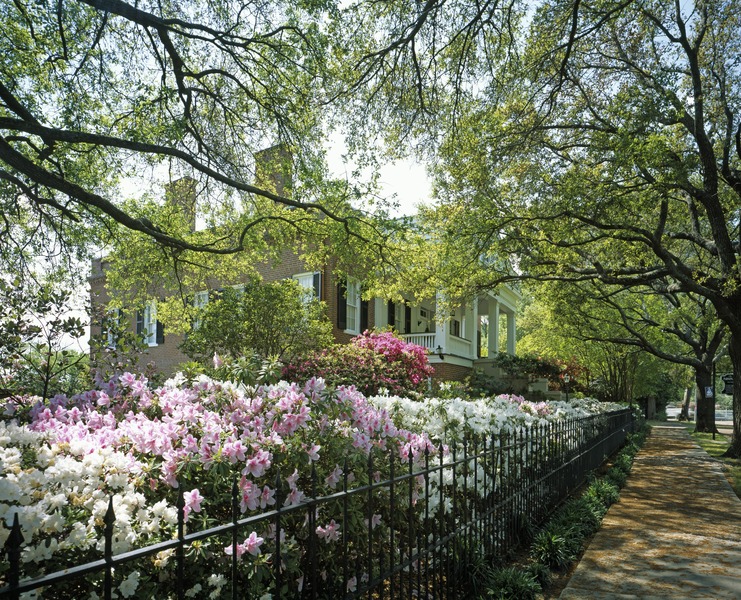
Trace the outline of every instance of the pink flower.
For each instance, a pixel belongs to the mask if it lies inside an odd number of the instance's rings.
[[[201,502],[203,498],[198,489],[196,488],[191,491],[183,493],[183,498],[185,503],[184,510],[184,517],[187,522],[188,517],[191,510],[197,513],[201,511]]]
[[[121,375],[119,380],[123,388],[131,388],[137,380],[135,375],[129,372],[126,372]]]
[[[370,528],[373,529],[379,525],[380,525],[382,519],[380,514],[374,514],[372,517],[370,524]],[[368,521],[366,518],[364,521],[366,525],[367,527],[368,525]]]
[[[340,525],[336,523],[333,518],[326,527],[317,526],[316,531],[317,536],[321,539],[325,539],[325,543],[329,543],[333,541],[337,541],[339,538],[339,533]]]
[[[265,485],[260,496],[260,507],[264,509],[269,505],[271,506],[276,503],[275,497],[275,491],[266,486]]]
[[[263,537],[258,537],[255,531],[253,531],[248,538],[246,538],[242,544],[237,544],[236,548],[231,545],[225,547],[224,552],[228,555],[233,555],[235,548],[236,550],[237,558],[241,558],[244,553],[248,553],[256,556],[261,553],[260,547],[264,541]]]
[[[342,469],[337,464],[335,468],[325,479],[325,482],[330,488],[334,488],[340,480],[340,478],[343,473]]]
[[[244,474],[249,474],[255,477],[259,477],[263,475],[266,469],[270,468],[272,457],[271,453],[264,450],[258,450],[251,458],[246,461],[246,465],[242,472]]]
[[[259,487],[252,482],[248,480],[243,476],[240,482],[240,486],[242,493],[241,508],[242,512],[246,512],[246,510],[256,510],[259,504],[260,504],[261,494]]]
[[[289,494],[288,494],[284,503],[284,506],[288,506],[298,504],[302,501],[305,496],[303,492],[294,487]]]
[[[315,444],[307,451],[309,463],[319,460],[319,456],[318,452],[322,447],[319,445]]]
[[[219,368],[223,365],[223,361],[220,356],[216,353],[214,353],[213,360],[214,368],[218,369]]]
[[[246,551],[254,556],[261,554],[260,547],[264,541],[263,537],[258,537],[254,530],[247,539],[243,543],[245,550]]]

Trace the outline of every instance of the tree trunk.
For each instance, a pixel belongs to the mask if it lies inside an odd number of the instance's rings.
[[[691,388],[685,388],[683,403],[681,411],[678,417],[678,421],[689,421],[689,410],[692,394]]]
[[[715,419],[715,399],[711,396],[709,399],[705,391],[712,386],[712,368],[701,368],[695,368],[695,373],[696,389],[695,393],[696,397],[696,432],[703,432],[712,433],[716,432]]]
[[[728,457],[741,458],[741,336],[732,333],[728,347],[733,369],[733,435],[731,445],[724,455]]]

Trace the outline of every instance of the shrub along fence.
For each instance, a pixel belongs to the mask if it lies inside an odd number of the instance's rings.
[[[219,526],[187,533],[182,492],[178,499],[178,538],[115,555],[112,551],[116,517],[111,500],[105,519],[105,549],[101,558],[35,579],[20,580],[23,539],[17,516],[4,548],[8,562],[0,597],[19,598],[24,591],[39,590],[42,598],[84,598],[95,588],[107,600],[119,594],[121,581],[167,555],[169,574],[160,576],[163,598],[210,597],[201,569],[194,568],[196,561],[209,559],[197,550],[204,539],[216,539],[229,555],[230,572],[217,575],[222,581],[215,598],[469,598],[476,559],[496,560],[517,546],[527,525],[537,525],[625,440],[634,423],[629,409],[579,419],[552,421],[480,439],[468,439],[446,451],[440,450],[402,468],[392,456],[383,469],[370,457],[367,464],[369,484],[353,488],[345,468],[336,493],[286,504],[287,491],[277,477],[276,509],[243,518],[237,485],[232,486],[232,518]],[[302,578],[286,580],[286,563],[298,561]],[[263,539],[254,535],[239,543],[249,532],[262,531]]]

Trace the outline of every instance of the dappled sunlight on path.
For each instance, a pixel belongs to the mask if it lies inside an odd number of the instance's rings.
[[[631,474],[618,502],[610,508],[600,530],[592,541],[560,598],[566,600],[633,599],[741,599],[741,501],[733,492],[722,472],[719,462],[709,457],[689,436],[684,426],[668,425],[654,426],[646,444],[637,456]]]

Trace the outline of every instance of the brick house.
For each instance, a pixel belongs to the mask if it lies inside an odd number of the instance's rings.
[[[500,346],[500,328],[506,332],[506,352],[515,354],[515,324],[516,308],[521,295],[515,290],[505,286],[497,293],[483,293],[458,307],[443,319],[436,312],[436,300],[419,304],[390,302],[379,298],[361,299],[361,282],[355,280],[339,281],[328,264],[320,272],[309,269],[298,254],[287,250],[280,261],[257,265],[257,271],[266,283],[292,277],[326,303],[327,315],[333,326],[333,334],[338,343],[346,343],[366,329],[392,327],[404,338],[426,348],[430,354],[430,363],[435,367],[435,378],[442,380],[461,380],[476,366],[490,372],[491,362],[484,357],[498,353]],[[156,318],[156,305],[150,305],[122,317],[129,320],[128,326],[138,333],[145,334],[149,349],[147,361],[154,361],[160,371],[170,374],[177,370],[178,365],[190,359],[178,348],[184,339],[181,335],[168,334]],[[257,183],[280,194],[290,193],[290,171],[284,166],[290,164],[284,151],[279,145],[262,151],[255,156]],[[165,201],[186,214],[196,228],[195,201],[195,181],[182,178],[166,187]],[[89,280],[93,303],[107,305],[109,298],[105,285],[106,259],[94,259]],[[195,294],[194,303],[201,306],[209,300],[208,289]],[[100,327],[92,326],[91,335],[100,334]],[[219,289],[219,282],[214,281],[210,289]]]
[[[378,298],[363,301],[361,283],[353,280],[339,281],[328,265],[319,271],[309,270],[296,253],[286,251],[279,263],[259,265],[257,270],[267,283],[292,277],[325,302],[334,337],[338,343],[346,343],[366,329],[392,327],[405,339],[426,348],[430,354],[429,359],[435,370],[435,378],[442,380],[462,380],[475,366],[488,371],[491,362],[486,357],[497,353],[502,345],[510,355],[515,353],[515,331],[516,309],[520,296],[515,290],[505,287],[497,293],[485,293],[457,308],[442,320],[436,313],[436,301],[429,301],[418,304],[393,302]],[[179,348],[184,336],[168,333],[156,318],[156,305],[151,305],[123,316],[131,330],[145,335],[149,348],[147,361],[154,361],[160,371],[170,374],[177,370],[178,365],[189,360]],[[89,279],[91,295],[95,302],[104,305],[110,300],[105,285],[105,259],[94,259]],[[194,303],[201,305],[208,301],[208,291],[195,294]],[[91,335],[100,335],[100,326],[91,328]]]

